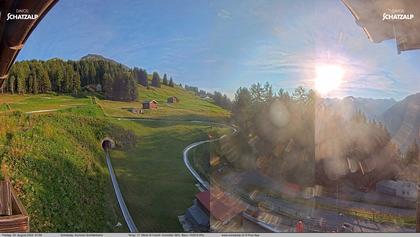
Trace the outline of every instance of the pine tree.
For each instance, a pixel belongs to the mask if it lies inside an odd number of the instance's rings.
[[[163,79],[163,85],[167,85],[166,86],[168,85],[168,81],[167,76],[168,75],[164,74]]]
[[[10,92],[10,93],[14,94],[15,89],[16,79],[14,75],[11,75],[8,80],[8,89]]]
[[[89,84],[95,84],[96,80],[95,81],[96,75],[96,69],[94,64],[93,63],[92,61],[90,64],[89,62]]]
[[[113,82],[114,84],[112,77],[107,73],[105,73],[103,77],[103,88],[104,94],[107,99],[112,99],[113,97]]]
[[[38,94],[39,90],[38,85],[38,81],[36,75],[37,74],[31,73],[31,75],[29,77],[29,83],[30,91],[34,94]]]
[[[221,93],[217,91],[214,91],[213,95],[213,99],[216,105],[221,105],[222,103],[223,97]]]
[[[139,82],[142,86],[147,87],[148,87],[148,78],[147,71],[144,69],[143,68],[140,72],[140,78]]]
[[[228,98],[226,94],[224,94],[222,99],[222,103],[220,105],[221,107],[229,110],[231,109],[232,103],[230,99]]]
[[[71,65],[67,64],[65,70],[65,74],[63,87],[63,91],[68,93],[72,92],[73,86],[73,79],[75,72],[73,69],[73,67]]]
[[[153,87],[160,88],[161,86],[160,78],[158,73],[157,72],[153,72],[152,79],[152,84],[151,84]]]
[[[174,87],[174,83],[172,79],[172,76],[169,81],[169,85],[170,87]]]
[[[236,91],[235,96],[235,98],[232,107],[232,117],[238,124],[243,130],[242,132],[245,134],[249,134],[252,121],[252,115],[251,111],[253,110],[252,105],[252,98],[253,100],[251,93],[247,88],[241,87]]]
[[[79,73],[75,72],[73,75],[72,88],[73,86],[72,91],[72,93],[76,94],[80,91],[81,87],[81,84],[80,77]]]
[[[135,76],[131,74],[128,78],[127,88],[128,94],[127,100],[129,101],[133,101],[137,100],[138,96],[138,92],[134,77]]]
[[[46,61],[40,61],[36,60],[16,62],[12,67],[10,73],[10,77],[5,87],[5,92],[25,94],[23,93],[45,93],[51,91],[62,93],[72,93],[76,94],[80,91],[82,86],[94,84],[101,84],[106,98],[114,98],[118,100],[131,100],[136,97],[137,91],[137,86],[136,81],[148,88],[148,77],[147,72],[143,69],[135,68],[132,70],[127,69],[121,65],[113,62],[81,60],[82,61],[64,61],[60,59],[53,59]],[[158,80],[156,85],[160,86],[160,80]],[[133,75],[130,75],[130,70]],[[121,75],[126,74],[126,76]]]
[[[60,92],[64,92],[63,88],[64,80],[64,68],[61,62],[59,63],[57,63],[56,73],[54,73],[55,81],[54,85],[52,85],[54,89],[55,88],[56,88],[55,91]]]
[[[35,69],[36,78],[38,82],[39,92],[44,93],[51,91],[51,82],[50,80],[47,72],[40,63],[37,63]]]
[[[414,164],[419,163],[419,158],[420,160],[419,154],[420,156],[419,147],[416,140],[414,140],[412,144],[409,146],[405,156],[405,160],[407,164]]]

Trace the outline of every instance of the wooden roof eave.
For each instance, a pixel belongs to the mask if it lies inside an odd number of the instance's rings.
[[[15,9],[29,9],[31,14],[37,14],[38,18],[34,20],[17,20],[6,22],[7,14],[2,14],[0,23],[2,27],[0,49],[0,88],[7,77],[8,73],[20,50],[23,48],[24,44],[34,29],[50,9],[56,4],[58,0],[44,0],[36,1],[14,0],[16,1],[6,0],[5,4],[2,7],[2,12],[10,12]]]
[[[376,40],[375,40],[368,30],[363,24],[362,26],[361,20],[361,16],[358,15],[357,12],[351,5],[348,1],[349,0],[341,0],[343,3],[349,10],[355,19],[355,21],[363,30],[368,38],[371,42],[380,43]]]
[[[420,26],[420,20],[408,21],[381,21],[379,17],[387,10],[392,9],[409,9],[409,13],[416,15],[420,14],[420,6],[415,1],[407,0],[394,1],[390,0],[383,0],[379,1],[373,0],[341,0],[343,3],[349,10],[355,19],[355,21],[363,30],[371,42],[379,43],[385,40],[395,39],[398,52],[398,54],[402,51],[418,49],[420,48],[420,33],[418,30]],[[389,7],[390,3],[394,8]],[[368,11],[369,15],[366,14]],[[379,18],[372,17],[374,16]]]

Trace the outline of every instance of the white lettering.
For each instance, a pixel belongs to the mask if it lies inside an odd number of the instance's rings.
[[[414,18],[414,14],[393,14],[383,13],[383,17],[382,21],[389,20],[410,20]]]
[[[13,14],[9,13],[8,12],[6,21],[13,20],[34,20],[38,18],[38,14]]]

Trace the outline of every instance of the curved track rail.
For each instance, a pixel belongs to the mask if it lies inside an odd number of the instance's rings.
[[[139,232],[132,218],[126,205],[122,194],[120,190],[112,164],[110,158],[109,152],[106,149],[106,161],[109,171],[111,178],[112,183],[121,211],[126,222],[130,232],[134,233]],[[197,181],[204,189],[209,190],[209,183],[199,176],[199,175],[192,167],[188,159],[188,151],[193,148],[201,144],[212,142],[222,139],[227,135],[220,136],[222,137],[214,139],[196,142],[187,146],[183,152],[184,162],[190,172]],[[219,123],[209,121],[193,120],[189,121],[169,120],[156,119],[128,118],[117,118],[118,120],[141,121],[156,121],[181,122],[202,123],[219,125],[223,126],[227,126],[227,125]],[[235,134],[237,130],[233,127],[228,126],[233,129]]]
[[[122,213],[130,232],[132,233],[136,233],[139,231],[138,230],[130,214],[126,205],[122,194],[119,187],[114,170],[112,166],[112,165],[108,151],[106,151],[106,161],[110,175],[112,183],[118,203],[120,207]]]
[[[139,232],[132,218],[125,202],[122,194],[113,168],[108,150],[104,149],[106,156],[106,161],[108,169],[110,174],[111,180],[117,200],[126,223],[131,233],[137,233]],[[209,183],[202,178],[193,168],[188,159],[188,154],[189,150],[199,145],[206,143],[214,142],[223,139],[227,135],[222,135],[221,137],[214,139],[206,140],[193,143],[189,145],[184,149],[183,154],[183,160],[189,171],[193,176],[194,178],[199,184],[202,187],[206,190],[209,190]],[[233,134],[237,133],[237,129],[231,126],[224,124],[211,121],[197,120],[168,120],[164,119],[142,118],[116,118],[117,120],[140,121],[151,121],[174,122],[181,122],[200,123],[211,124],[230,127],[233,131],[232,135]],[[26,112],[29,114],[34,113],[53,112],[57,112],[57,109],[50,110],[32,111]]]
[[[226,135],[222,135],[221,137],[213,139],[195,142],[187,146],[183,151],[183,157],[184,163],[191,174],[201,187],[206,190],[209,190],[209,183],[202,178],[194,169],[191,164],[188,158],[188,153],[191,149],[196,147],[202,144],[218,141],[226,137]],[[213,122],[199,121],[189,121],[192,122],[196,122],[209,123],[218,125],[222,126],[226,126],[232,129],[234,135],[237,131],[237,129],[231,126],[225,124]]]

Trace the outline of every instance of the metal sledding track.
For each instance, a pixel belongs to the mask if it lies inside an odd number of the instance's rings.
[[[117,200],[124,218],[127,225],[131,233],[136,233],[139,231],[138,230],[130,214],[126,205],[122,194],[119,187],[114,170],[111,163],[110,156],[108,152],[106,152],[106,161],[109,171],[112,183]]]

